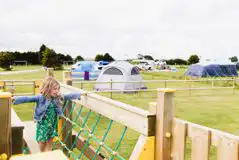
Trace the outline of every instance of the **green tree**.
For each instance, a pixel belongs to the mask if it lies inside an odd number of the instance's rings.
[[[105,53],[104,57],[103,55],[103,60],[106,61],[110,61],[108,62],[114,61],[114,59],[109,53]]]
[[[11,66],[12,62],[14,59],[14,58],[10,53],[4,52],[0,52],[0,67],[6,70],[11,70],[12,69]]]
[[[75,59],[75,62],[80,61],[84,61],[84,58],[82,56],[78,55]]]
[[[43,50],[44,52],[46,48],[47,48],[45,44],[42,44],[40,47],[40,49],[38,53],[38,60],[41,64],[42,62],[43,54]]]
[[[100,54],[97,54],[95,58],[95,61],[99,61],[103,60],[103,58],[104,56]]]
[[[238,62],[238,60],[237,56],[232,56],[234,57],[230,57],[229,60],[231,60],[231,62]]]
[[[169,65],[176,65],[174,64],[181,65],[186,65],[187,63],[187,61],[183,59],[177,58],[176,59],[172,59],[166,60],[166,63]]]
[[[146,55],[143,57],[147,60],[154,60],[152,56],[148,55]]]
[[[191,55],[188,60],[188,64],[190,65],[193,64],[198,63],[200,59],[199,58],[197,55]]]
[[[46,47],[44,51],[43,50],[43,55],[42,62],[43,66],[48,67],[50,67],[56,69],[60,69],[64,68],[62,66],[62,64],[60,60],[58,60],[58,56],[55,52],[55,51]]]

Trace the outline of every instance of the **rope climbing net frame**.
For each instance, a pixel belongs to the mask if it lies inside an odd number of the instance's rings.
[[[94,118],[94,121],[92,129],[87,125],[90,115],[92,115],[92,110],[88,110],[87,112],[88,113],[84,112],[84,108],[83,106],[77,107],[76,103],[71,104],[71,102],[67,101],[64,106],[63,110],[65,113],[67,106],[68,108],[70,104],[71,105],[69,115],[63,116],[65,120],[62,126],[61,130],[59,130],[59,135],[60,136],[56,137],[55,148],[56,148],[57,143],[60,144],[61,148],[67,151],[67,155],[75,159],[80,159],[83,155],[83,154],[92,141],[96,142],[96,149],[95,153],[92,158],[93,160],[97,158],[95,157],[100,154],[99,153],[101,148],[104,153],[104,158],[110,159],[111,160],[117,157],[117,159],[124,160],[124,159],[118,152],[118,150],[127,130],[127,126],[124,126],[122,132],[118,141],[116,144],[115,148],[113,149],[106,144],[105,141],[112,126],[113,122],[113,120],[109,120],[107,127],[104,132],[103,137],[102,139],[99,139],[95,134],[96,129],[99,124],[101,119],[102,119],[102,115],[98,113],[96,113],[96,118]],[[83,142],[85,142],[83,146],[83,147],[79,153],[74,152],[73,149],[75,148],[78,137],[84,133],[88,138]],[[67,140],[72,136],[70,135],[73,130],[77,130],[76,138],[74,140],[71,146],[68,147],[66,144]],[[68,124],[67,122],[68,122],[72,125],[71,126],[65,138],[63,140],[61,137],[62,133],[63,135],[64,130]],[[85,119],[80,116],[83,114],[86,113]],[[72,121],[70,117],[74,114],[75,115]]]

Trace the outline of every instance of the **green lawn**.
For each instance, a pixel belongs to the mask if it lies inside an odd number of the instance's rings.
[[[233,94],[232,89],[222,89],[220,90],[187,91],[176,91],[174,99],[175,101],[175,105],[174,112],[176,117],[213,128],[219,129],[239,136],[239,117],[238,119],[239,111],[238,107],[239,101],[238,97],[239,95],[239,90],[236,90],[236,94]],[[157,97],[157,91],[153,91],[151,92],[147,92],[132,94],[113,93],[113,99],[148,110],[148,103],[156,101]],[[139,134],[131,130],[128,130],[122,144],[119,149],[119,153],[126,158],[128,158],[133,149]],[[142,73],[144,79],[164,79],[162,80],[171,79],[184,79],[183,73],[185,69],[181,69],[180,72],[172,73],[168,72],[156,73]],[[13,106],[22,121],[32,120],[33,104],[22,104],[24,105]],[[13,80],[22,79],[20,80],[41,79],[44,77],[44,71],[40,71],[36,73],[14,75],[8,75],[0,77],[0,80]],[[113,123],[112,129],[109,134],[109,136],[106,140],[106,143],[113,148],[117,145],[114,140],[118,140],[120,136],[124,126],[117,123]],[[103,118],[96,130],[96,135],[101,139],[109,122],[109,119]],[[187,83],[171,83],[166,86],[172,88],[186,88],[190,85]],[[92,128],[98,114],[94,113],[90,115],[90,118],[86,125]],[[206,82],[204,83],[191,83],[191,87],[210,87],[211,83]],[[164,87],[164,83],[160,84],[158,83],[150,83],[145,85],[149,88],[155,88]],[[62,81],[62,71],[56,71],[55,74],[58,80]],[[19,87],[17,91],[22,92],[26,90],[31,91],[32,87]],[[89,90],[93,88],[94,85],[84,84],[83,88]],[[86,108],[81,115],[84,119],[88,111]],[[187,159],[189,159],[190,151],[190,146],[187,150]],[[215,159],[215,152],[213,149],[211,159]],[[100,93],[108,98],[110,93]],[[79,83],[73,86],[82,87]],[[213,84],[220,86],[225,84]],[[231,84],[226,84],[227,86],[231,86]],[[78,106],[76,110],[80,110]],[[80,121],[79,124],[83,124]]]
[[[13,64],[12,69],[12,71],[17,71],[26,70],[30,70],[41,69],[42,67],[43,66],[37,65],[27,65],[29,66],[24,65],[20,65],[14,66]],[[5,70],[1,68],[0,67],[0,72],[7,71]]]

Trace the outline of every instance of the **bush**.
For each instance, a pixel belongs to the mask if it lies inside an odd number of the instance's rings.
[[[9,54],[5,52],[0,52],[0,67],[6,70],[12,70],[12,69],[11,65],[13,60],[14,60],[14,57]]]

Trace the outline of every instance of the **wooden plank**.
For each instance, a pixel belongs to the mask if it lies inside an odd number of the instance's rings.
[[[149,110],[148,108],[149,112],[157,114],[156,113],[156,109],[157,103],[155,102],[149,102]]]
[[[72,135],[72,123],[68,121],[64,118],[62,118],[62,124],[63,124],[67,123],[66,124],[62,133],[62,141],[66,144],[67,148],[70,148],[72,145],[72,136],[67,136],[69,135],[67,134]],[[70,119],[71,121],[72,119],[72,114],[70,115],[69,116],[70,112],[70,111],[72,107],[72,103],[70,101],[66,107],[68,108],[65,109],[64,116]],[[64,148],[64,153],[68,154],[67,153],[69,152],[65,149]],[[66,142],[65,141],[66,137],[67,138]],[[58,129],[62,128],[62,126],[59,128]]]
[[[171,152],[172,138],[171,140],[172,135],[172,131],[173,113],[173,92],[176,90],[168,89],[161,89],[163,90],[159,90],[158,96],[159,98],[157,103],[156,114],[156,132],[155,137],[156,135],[155,158],[157,160],[167,160],[171,159]]]
[[[65,141],[66,137],[68,137],[66,141],[66,144],[67,148],[71,148],[72,144],[72,136],[66,136],[69,135],[67,134],[72,135],[72,123],[68,121],[66,121],[63,117],[62,122],[62,124],[66,123],[66,125],[64,129],[62,137],[63,137],[63,142]],[[65,83],[67,85],[72,85],[72,77],[71,72],[67,71],[66,71],[64,72],[63,73],[63,83]],[[72,108],[72,101],[69,101],[68,105],[67,105],[64,113],[63,113],[65,117],[70,118],[68,119],[72,120],[72,113],[70,116],[70,112]],[[65,149],[64,148],[64,152],[67,154],[68,151]]]
[[[175,121],[178,121],[182,123],[186,123],[188,125],[187,136],[191,138],[193,138],[193,134],[191,129],[190,129],[191,127],[195,128],[199,128],[200,130],[209,131],[210,133],[211,145],[215,146],[217,147],[219,143],[220,137],[226,137],[230,139],[233,139],[239,141],[239,136],[233,135],[226,132],[225,132],[215,129],[204,126],[199,125],[194,123],[179,119],[175,118]]]
[[[192,126],[188,125],[188,129],[192,134],[192,140],[191,155],[191,159],[194,160],[208,160],[209,156],[210,144],[210,132],[208,131],[203,130],[199,128],[196,128]]]
[[[154,154],[155,142],[155,136],[147,137],[143,135],[140,135],[140,136],[137,142],[131,155],[129,160],[154,160],[154,156],[155,152]]]
[[[47,68],[46,75],[47,76],[54,77],[54,69],[52,68]]]
[[[114,81],[114,83],[166,83],[164,82],[169,83],[179,83],[186,82],[184,83],[191,82],[203,82],[218,81],[234,81],[234,79],[203,79],[199,80],[150,80],[134,81]],[[93,81],[82,81],[83,84],[94,84],[98,83],[96,84],[103,83],[108,83],[111,81],[103,81],[99,82]],[[75,73],[74,71],[74,74],[82,74],[80,73]]]
[[[36,123],[35,123],[32,121],[26,121],[28,122],[24,122],[25,128],[23,134],[24,139],[29,149],[30,153],[39,153],[40,151],[39,146],[36,140]]]
[[[124,125],[146,136],[153,136],[155,132],[155,114],[133,106],[120,102],[92,93],[86,95],[85,94],[81,95],[81,100],[77,100],[73,101],[75,102],[82,105],[87,108],[91,109],[93,111],[111,119]],[[83,93],[86,91],[81,90],[81,89],[70,86],[63,84],[61,84],[61,91],[62,93],[66,93],[77,92]]]
[[[173,126],[173,135],[172,152],[172,160],[184,160],[185,158],[186,141],[186,135],[187,127],[186,123],[182,123],[178,121],[175,121],[174,119]]]
[[[12,107],[11,109],[11,127],[15,127],[24,128],[24,124],[20,119]]]
[[[58,150],[54,150],[56,151],[45,152],[37,153],[38,154],[33,154],[22,156],[15,156],[10,159],[11,160],[53,160],[51,159],[60,160],[68,160],[68,158],[64,155],[62,151]]]
[[[95,153],[95,149],[90,145],[88,145],[84,152],[84,156],[85,156],[90,159],[92,159],[94,157]],[[79,136],[76,142],[76,148],[81,151],[84,147],[85,143],[86,143],[83,137]],[[99,153],[97,154],[95,159],[98,160],[104,160],[104,157],[100,154]],[[73,132],[72,139],[74,142],[77,134],[74,130]]]
[[[238,158],[238,140],[235,140],[224,137],[220,137],[217,149],[217,160],[227,160],[225,159],[232,160],[238,160],[239,156]]]
[[[12,154],[12,152],[11,145],[12,147],[11,128],[11,109],[10,102],[11,94],[6,92],[1,92],[0,95],[0,127],[1,125],[0,134],[0,144],[1,142],[0,149],[0,153],[5,153],[9,158]]]
[[[12,152],[13,156],[15,154],[21,154],[23,151],[24,142],[23,137],[23,133],[24,125],[20,119],[17,115],[13,108],[11,108],[11,122],[12,138]]]

